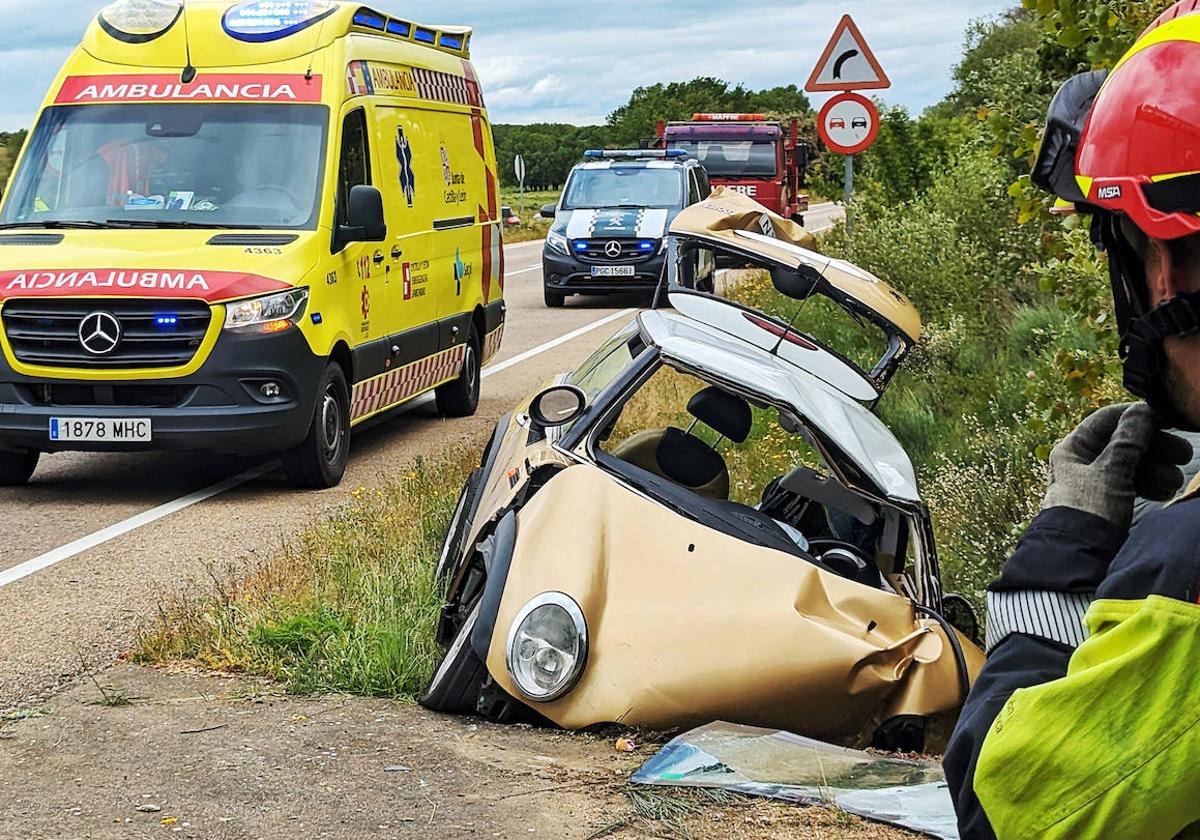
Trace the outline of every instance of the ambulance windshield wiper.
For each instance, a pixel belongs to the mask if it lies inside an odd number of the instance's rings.
[[[45,220],[39,221],[16,222],[0,224],[0,230],[17,229],[109,229],[113,226],[109,223],[86,220]]]
[[[105,227],[118,228],[173,229],[211,229],[234,230],[263,230],[263,226],[244,224],[223,224],[176,220],[122,219],[110,219],[105,222]]]

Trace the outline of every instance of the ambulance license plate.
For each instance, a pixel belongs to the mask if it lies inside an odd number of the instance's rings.
[[[149,418],[105,418],[51,417],[49,423],[49,438],[53,441],[80,442],[152,442],[152,424]]]
[[[635,275],[635,266],[593,266],[590,273],[594,277],[622,277]]]

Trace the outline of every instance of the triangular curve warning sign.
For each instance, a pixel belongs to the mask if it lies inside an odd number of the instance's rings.
[[[805,91],[816,92],[885,89],[891,86],[890,80],[880,65],[853,19],[847,14],[842,17],[809,80],[805,87]]]

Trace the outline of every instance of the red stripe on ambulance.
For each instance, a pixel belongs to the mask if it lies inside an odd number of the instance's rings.
[[[320,102],[322,98],[322,77],[315,74],[310,80],[302,74],[230,74],[199,76],[189,84],[181,84],[179,74],[128,74],[96,76],[71,76],[64,81],[56,96],[55,104],[73,104],[156,101],[240,101],[293,103],[304,102]]]
[[[168,269],[39,269],[0,271],[0,299],[39,297],[119,297],[193,298],[216,302],[292,288],[290,284],[263,276],[238,272]]]

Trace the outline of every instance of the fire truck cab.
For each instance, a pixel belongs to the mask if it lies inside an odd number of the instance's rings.
[[[808,153],[807,146],[799,141],[798,120],[794,118],[787,123],[770,119],[764,114],[696,113],[690,121],[658,123],[659,144],[668,149],[684,149],[704,166],[714,187],[725,186],[752,198],[772,211],[802,224],[810,197],[803,191]]]

